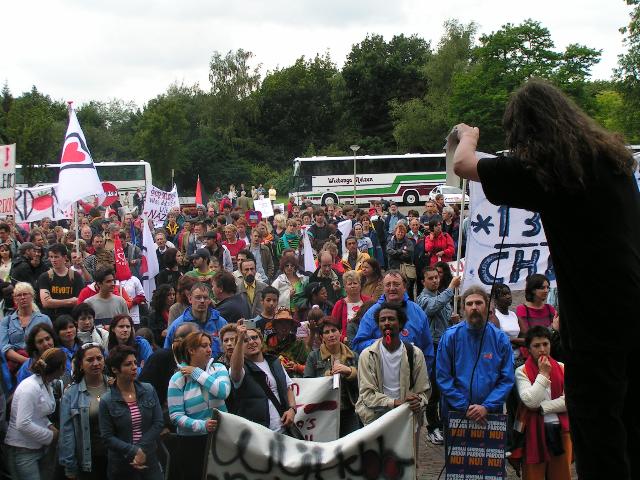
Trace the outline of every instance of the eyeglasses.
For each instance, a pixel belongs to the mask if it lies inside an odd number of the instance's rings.
[[[86,350],[92,348],[98,348],[102,349],[102,345],[98,343],[94,342],[90,342],[83,344],[81,347],[82,350]]]
[[[31,296],[32,294],[28,292],[25,292],[21,293],[15,293],[14,296],[16,298],[21,298]]]
[[[259,341],[260,339],[261,338],[257,335],[250,335],[252,336],[248,336],[243,339],[244,343],[248,343],[250,341]]]

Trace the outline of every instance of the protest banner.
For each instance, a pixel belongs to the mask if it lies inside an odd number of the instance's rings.
[[[506,479],[506,472],[505,457],[507,418],[505,414],[488,414],[484,424],[477,423],[466,418],[465,413],[450,412],[448,418],[446,465],[446,478],[459,480],[473,478],[489,480]]]
[[[119,200],[119,196],[117,187],[111,183],[107,182],[102,182],[102,186],[104,190],[104,195],[100,196],[101,205],[107,207]]]
[[[455,276],[461,276],[461,278],[464,274],[465,266],[465,259],[464,257],[457,260],[452,261],[447,263],[451,269],[451,273]]]
[[[255,199],[254,202],[254,209],[262,213],[263,218],[267,218],[274,215],[273,208],[270,200],[266,199]]]
[[[10,145],[4,145],[0,146],[0,171],[2,175],[0,186],[0,216],[3,217],[14,214],[15,182],[15,153],[16,147],[14,143]]]
[[[470,182],[471,201],[464,273],[463,290],[476,284],[488,291],[494,282],[507,284],[512,290],[524,290],[527,275],[537,273],[544,274],[550,281],[552,288],[556,284],[554,271],[546,239],[539,214],[520,209],[494,205],[488,201],[479,182]]]
[[[174,185],[173,189],[169,192],[161,190],[151,184],[147,190],[143,211],[143,215],[152,220],[155,227],[157,228],[163,226],[171,209],[175,207],[179,208],[180,206],[178,196],[177,187]]]
[[[329,442],[337,439],[339,434],[340,388],[333,388],[333,376],[314,378],[293,378],[291,388],[295,395],[297,411],[295,418],[296,424],[304,435],[306,440],[321,442]]]
[[[333,442],[321,443],[298,440],[272,431],[261,425],[228,413],[216,412],[218,424],[210,439],[206,472],[206,479],[211,480],[233,479],[238,480],[273,480],[302,479],[331,480],[340,478],[374,480],[382,478],[392,480],[414,480],[416,475],[413,415],[407,404],[402,404],[367,426]]]
[[[15,188],[15,218],[16,222],[35,222],[47,217],[53,220],[69,219],[73,218],[73,206],[71,205],[64,210],[62,209],[58,199],[58,184],[45,186],[28,188]]]

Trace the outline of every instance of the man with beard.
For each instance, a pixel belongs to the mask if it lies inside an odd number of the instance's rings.
[[[502,413],[504,404],[514,384],[513,356],[509,340],[506,334],[487,321],[487,313],[489,298],[486,292],[479,287],[471,287],[465,291],[462,298],[465,316],[465,320],[446,330],[440,339],[436,363],[436,378],[442,396],[441,416],[448,431],[448,411],[466,412],[466,417],[474,422],[484,423],[488,413]]]
[[[432,392],[424,356],[421,350],[410,343],[401,341],[400,334],[407,321],[406,313],[401,306],[384,302],[375,314],[375,321],[383,336],[362,352],[358,364],[359,397],[355,407],[357,413],[365,425],[370,423],[388,411],[406,402],[420,423],[422,417],[422,413]]]

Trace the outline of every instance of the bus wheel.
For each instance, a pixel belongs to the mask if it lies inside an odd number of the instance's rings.
[[[338,199],[336,195],[334,194],[327,194],[322,197],[321,204],[322,206],[333,205],[337,204],[338,203]]]
[[[419,201],[419,194],[417,191],[413,190],[409,190],[404,193],[403,197],[403,201],[405,205],[409,206],[413,206],[418,205]]]

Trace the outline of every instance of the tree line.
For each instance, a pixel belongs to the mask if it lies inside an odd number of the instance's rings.
[[[225,53],[214,52],[209,63],[209,86],[174,84],[141,108],[118,99],[107,102],[91,101],[78,107],[78,116],[96,161],[145,159],[152,164],[155,185],[168,186],[173,168],[178,189],[186,195],[195,189],[194,171],[199,173],[206,190],[234,183],[275,185],[282,194],[290,187],[292,159],[297,156],[324,155],[350,155],[350,144],[361,145],[360,154],[441,152],[447,130],[460,121],[480,126],[482,133],[480,149],[493,152],[503,148],[501,117],[509,96],[523,81],[532,76],[546,78],[567,92],[577,103],[606,128],[621,133],[629,143],[640,142],[640,49],[639,0],[625,0],[632,8],[629,25],[620,29],[627,47],[609,81],[591,80],[591,68],[600,60],[601,50],[573,43],[561,51],[555,48],[550,31],[534,19],[518,25],[508,24],[490,34],[478,36],[476,24],[445,21],[445,32],[436,46],[418,36],[396,35],[388,41],[373,33],[354,45],[340,69],[327,53],[311,58],[301,57],[291,65],[268,71],[262,78],[252,53],[241,49]],[[14,98],[7,82],[1,92],[0,143],[17,143],[17,160],[29,173],[31,164],[57,163],[67,122],[66,104],[39,91],[36,87]]]

